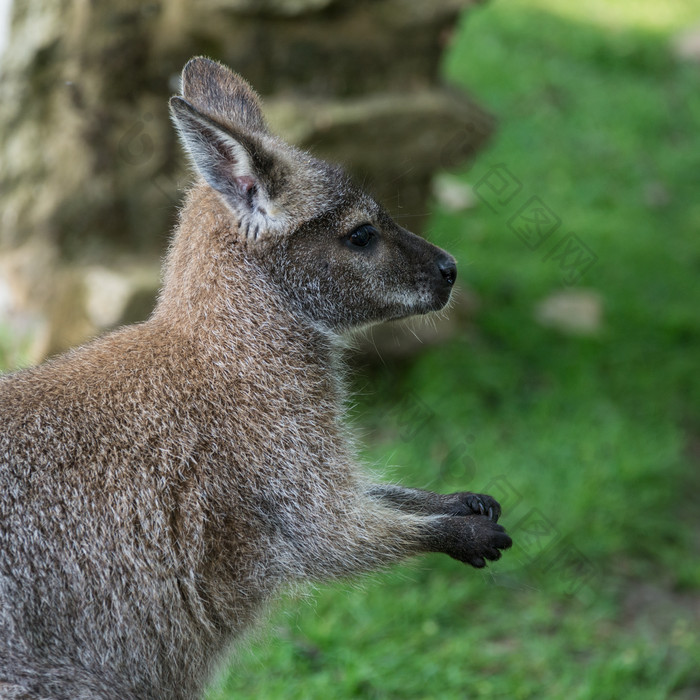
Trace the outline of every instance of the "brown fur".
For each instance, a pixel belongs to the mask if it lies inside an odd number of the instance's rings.
[[[255,618],[262,605],[285,584],[346,576],[372,570],[421,552],[440,551],[478,567],[511,543],[497,520],[500,509],[492,498],[465,493],[442,496],[396,486],[370,484],[358,462],[343,420],[344,397],[339,358],[343,332],[378,321],[442,308],[457,271],[449,255],[397,226],[370,197],[353,187],[342,173],[270,136],[254,93],[241,78],[207,59],[193,59],[183,71],[183,98],[173,98],[173,116],[200,176],[187,198],[166,264],[163,290],[155,312],[146,323],[124,328],[41,366],[0,379],[0,698],[198,698],[216,663]],[[369,244],[357,245],[362,227],[372,226]]]

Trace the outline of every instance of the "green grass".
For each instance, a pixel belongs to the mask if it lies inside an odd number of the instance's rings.
[[[572,698],[578,700],[700,698],[700,516],[697,508],[700,444],[700,283],[700,199],[697,194],[700,145],[700,70],[675,60],[668,49],[671,35],[699,20],[695,0],[585,0],[493,0],[467,12],[444,65],[446,79],[466,87],[499,117],[499,129],[489,149],[455,177],[475,187],[495,164],[503,163],[523,185],[510,204],[492,211],[482,203],[463,213],[449,213],[436,206],[428,235],[459,257],[461,281],[481,300],[473,322],[449,343],[398,367],[375,370],[356,379],[360,395],[352,416],[366,439],[365,457],[404,483],[439,490],[488,490],[503,500],[503,519],[517,543],[499,562],[480,572],[434,554],[365,581],[323,587],[306,598],[285,600],[272,611],[269,622],[238,653],[209,694],[209,700],[472,699]],[[604,301],[602,332],[593,337],[575,337],[542,327],[533,320],[536,303],[563,288],[561,269],[546,253],[567,233],[576,233],[598,259],[573,288],[595,290]],[[538,196],[562,221],[559,231],[534,251],[509,229],[508,219],[532,196]],[[16,361],[2,349],[9,346],[0,329],[0,365]]]
[[[4,324],[0,318],[0,372],[6,369],[17,369],[29,365],[29,351],[32,339],[36,333],[36,328],[18,328],[9,324]]]
[[[493,2],[467,13],[444,66],[447,79],[467,87],[500,118],[499,130],[489,150],[456,176],[475,186],[494,164],[504,163],[523,185],[519,196],[495,213],[482,203],[463,214],[435,210],[429,236],[459,257],[461,278],[480,298],[479,312],[460,337],[402,367],[378,371],[357,380],[362,393],[354,418],[367,438],[366,459],[379,465],[402,465],[391,473],[405,483],[445,491],[468,488],[512,492],[502,515],[517,545],[485,573],[468,569],[436,555],[355,586],[325,586],[308,601],[286,601],[261,637],[248,644],[211,692],[209,698],[591,698],[688,698],[700,696],[698,601],[700,594],[698,479],[700,303],[700,199],[696,196],[700,146],[700,71],[673,59],[668,47],[673,33],[699,19],[691,0],[568,3],[564,0]],[[564,286],[556,261],[542,259],[555,241],[575,232],[598,258],[575,287],[595,290],[604,300],[604,325],[598,337],[573,337],[540,326],[532,319],[536,303]],[[530,196],[538,196],[563,221],[560,230],[537,250],[530,250],[508,227],[508,220]],[[551,567],[567,551],[571,568]],[[533,535],[532,519],[540,520],[540,537]]]

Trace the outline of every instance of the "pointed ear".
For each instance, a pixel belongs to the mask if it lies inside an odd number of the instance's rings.
[[[241,134],[235,135],[208,117],[200,113],[181,97],[172,97],[170,101],[171,114],[184,146],[198,171],[208,184],[223,195],[230,206],[241,214],[255,210],[264,194],[260,175],[253,166],[252,145],[247,137]]]
[[[241,127],[250,132],[268,132],[257,94],[243,78],[218,62],[202,57],[195,57],[188,62],[182,71],[182,95],[195,109],[227,127]]]

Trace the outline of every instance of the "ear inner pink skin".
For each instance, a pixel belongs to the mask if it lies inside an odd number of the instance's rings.
[[[246,175],[237,177],[235,179],[242,193],[246,194],[255,187],[256,183],[254,178],[250,176]]]

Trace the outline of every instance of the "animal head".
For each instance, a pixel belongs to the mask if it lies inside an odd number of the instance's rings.
[[[257,266],[279,289],[294,311],[329,332],[341,332],[368,324],[438,310],[446,304],[456,277],[456,263],[449,254],[397,225],[381,206],[351,182],[343,171],[285,143],[268,130],[257,95],[242,78],[217,62],[197,57],[187,64],[182,74],[182,95],[170,99],[171,115],[196,170],[223,201],[230,216],[230,244],[242,246]]]

